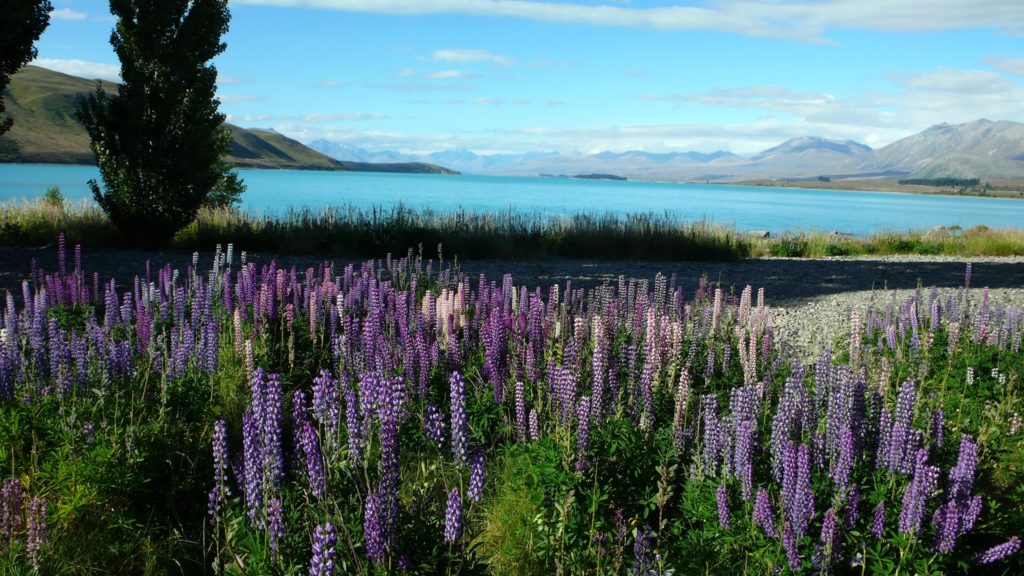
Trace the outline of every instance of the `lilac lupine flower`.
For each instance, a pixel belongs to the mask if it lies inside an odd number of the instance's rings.
[[[890,437],[889,460],[889,469],[893,471],[897,470],[904,473],[909,473],[913,471],[915,453],[911,446],[910,437],[916,395],[914,381],[908,380],[901,385],[897,398],[896,410],[893,419],[892,431]]]
[[[731,526],[728,507],[728,496],[726,487],[724,484],[720,484],[716,490],[716,500],[719,524],[723,528],[730,528]]]
[[[439,450],[443,447],[445,439],[446,421],[445,414],[433,404],[426,403],[423,421],[423,429],[424,433],[434,444]]]
[[[461,495],[457,486],[450,490],[448,495],[445,518],[444,539],[445,543],[453,543],[460,539],[463,531]]]
[[[214,486],[209,496],[209,512],[212,516],[211,521],[214,526],[217,524],[222,506],[228,493],[226,478],[226,471],[228,459],[227,433],[225,420],[215,421],[212,447],[214,463]]]
[[[644,364],[641,376],[640,385],[640,391],[643,402],[643,411],[641,416],[640,425],[641,429],[647,431],[653,430],[654,422],[654,398],[653,394],[654,368],[649,358]]]
[[[312,494],[319,500],[326,495],[326,477],[324,461],[321,451],[316,429],[312,422],[307,421],[303,428],[302,443],[306,464],[306,472]]]
[[[481,499],[483,494],[485,478],[485,459],[482,450],[476,450],[472,455],[470,461],[470,471],[469,494],[471,500],[478,503]]]
[[[577,412],[578,423],[577,434],[576,472],[583,473],[587,468],[589,463],[587,453],[589,448],[590,428],[590,398],[587,396],[582,396],[579,401]]]
[[[28,508],[28,525],[26,545],[26,549],[29,559],[29,563],[34,569],[38,570],[40,566],[39,559],[39,549],[45,543],[47,530],[47,505],[46,500],[37,496],[30,500]]]
[[[540,437],[538,414],[536,409],[531,409],[528,416],[529,424],[529,432],[531,441],[537,441]]]
[[[885,505],[884,500],[878,503],[874,510],[871,531],[872,536],[880,541],[884,537],[885,527]]]
[[[362,455],[363,443],[362,426],[358,400],[355,389],[351,385],[346,385],[344,391],[346,407],[346,421],[349,457],[353,464],[357,466],[362,463]]]
[[[308,420],[308,398],[305,392],[301,390],[295,390],[292,396],[292,446],[294,454],[294,464],[297,468],[304,459],[304,454],[303,437],[305,424]]]
[[[514,384],[514,399],[515,421],[517,437],[523,443],[527,437],[527,429],[524,385],[520,380]]]
[[[988,549],[977,556],[977,562],[982,565],[995,563],[1003,560],[1017,553],[1021,547],[1021,541],[1019,537],[1013,536],[1008,541]]]
[[[765,534],[772,538],[777,537],[773,508],[770,498],[766,489],[759,486],[755,499],[753,518],[755,524],[764,530]]]
[[[704,429],[704,443],[702,457],[702,462],[707,475],[715,477],[718,468],[717,464],[721,440],[721,426],[717,413],[717,398],[713,393],[702,396],[703,423]]]
[[[372,490],[366,497],[364,512],[364,533],[367,555],[372,562],[379,563],[383,561],[386,553],[386,540],[381,516],[383,512],[380,508],[380,502],[377,492]]]
[[[280,553],[280,542],[284,535],[284,524],[283,507],[280,498],[275,496],[270,499],[267,504],[266,514],[267,518],[267,530],[271,551],[276,555]]]
[[[464,380],[459,372],[453,372],[450,379],[451,413],[451,438],[454,460],[456,464],[461,465],[466,462],[466,446],[467,432],[465,386]]]
[[[792,573],[799,573],[802,565],[797,542],[793,532],[788,523],[783,526],[782,539],[782,543],[786,556],[788,565]]]
[[[316,527],[312,544],[311,559],[309,576],[334,576],[335,564],[334,559],[337,553],[335,548],[337,539],[334,526],[329,522]]]

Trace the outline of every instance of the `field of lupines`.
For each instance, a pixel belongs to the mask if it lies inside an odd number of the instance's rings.
[[[335,270],[328,264],[302,271],[246,262],[244,254],[218,250],[208,270],[146,267],[124,290],[81,268],[79,247],[66,254],[61,240],[56,271],[31,270],[20,295],[7,294],[0,324],[0,460],[5,478],[0,503],[0,560],[3,573],[449,574],[1021,574],[1024,525],[1024,434],[1021,417],[1024,310],[992,302],[984,291],[922,289],[910,300],[851,314],[849,338],[804,365],[774,335],[764,292],[713,285],[683,286],[666,277],[589,289],[516,287],[513,277],[469,279],[444,262],[408,255]]]

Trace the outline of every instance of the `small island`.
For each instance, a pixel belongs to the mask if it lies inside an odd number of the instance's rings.
[[[593,173],[589,174],[582,174],[573,176],[572,178],[579,179],[606,180],[623,181],[627,181],[628,178],[621,176],[612,174],[600,173]]]

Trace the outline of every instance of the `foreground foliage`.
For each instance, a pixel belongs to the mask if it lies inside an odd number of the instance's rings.
[[[2,499],[3,560],[26,573],[348,574],[421,573],[511,574],[1020,573],[1024,440],[1020,412],[1024,310],[992,302],[985,291],[931,289],[880,310],[853,310],[848,338],[806,365],[775,339],[764,293],[702,284],[687,289],[664,277],[591,289],[519,287],[508,274],[500,282],[464,277],[441,261],[389,258],[335,271],[328,263],[302,271],[239,261],[231,248],[217,252],[210,270],[150,267],[123,291],[80,269],[80,250],[66,254],[61,243],[56,272],[35,271],[3,308],[0,347],[0,458],[9,468]]]

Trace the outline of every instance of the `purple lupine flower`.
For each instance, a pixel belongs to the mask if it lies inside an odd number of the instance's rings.
[[[793,532],[788,523],[783,525],[782,542],[786,556],[788,565],[792,573],[799,573],[802,565],[797,542]]]
[[[527,437],[527,430],[524,383],[518,380],[514,386],[514,399],[515,421],[517,437],[521,442],[525,442]]]
[[[844,523],[846,527],[852,529],[855,525],[859,517],[861,498],[860,490],[856,484],[850,486],[844,514]]]
[[[258,424],[252,408],[248,408],[243,415],[242,429],[243,433],[243,475],[241,482],[248,516],[252,520],[256,521],[263,502],[263,473],[264,469],[263,450]]]
[[[962,503],[968,500],[973,490],[973,485],[977,460],[977,445],[970,435],[961,435],[961,442],[956,465],[949,472],[949,487],[950,499]]]
[[[847,490],[854,461],[854,436],[850,427],[844,427],[840,434],[838,459],[833,463],[832,474],[836,493],[844,496]]]
[[[277,556],[280,552],[280,542],[284,535],[284,524],[283,507],[280,498],[275,496],[268,501],[266,510],[267,520],[267,529],[271,551]]]
[[[819,541],[821,549],[821,554],[822,564],[827,567],[832,565],[838,555],[837,544],[837,519],[833,508],[829,508],[826,512],[823,521],[822,529]]]
[[[450,490],[448,495],[445,518],[444,539],[445,543],[453,543],[460,539],[463,531],[461,495],[457,486]]]
[[[982,505],[982,495],[976,495],[968,501],[966,510],[963,513],[960,524],[960,533],[963,534],[969,532],[973,527],[981,511]]]
[[[454,460],[456,464],[461,465],[466,462],[466,443],[467,431],[465,387],[464,380],[459,372],[453,372],[450,379],[451,411],[451,438]]]
[[[937,447],[941,447],[943,443],[944,435],[943,436],[944,416],[944,412],[941,408],[934,410],[932,413],[931,426],[931,436]]]
[[[647,574],[651,563],[651,552],[650,548],[652,538],[649,527],[647,526],[638,530],[634,544],[634,564],[633,573],[639,576]]]
[[[878,503],[874,510],[871,531],[872,536],[880,541],[884,537],[885,527],[885,505],[884,500]]]
[[[531,441],[537,441],[540,437],[538,415],[537,411],[535,409],[531,409],[529,413],[529,432]]]
[[[22,484],[19,479],[13,478],[4,481],[2,491],[0,495],[0,535],[9,538],[22,530],[23,512],[22,514],[23,502]]]
[[[368,558],[375,563],[379,563],[384,560],[386,549],[385,535],[380,516],[383,512],[380,508],[379,496],[375,491],[371,491],[367,496],[364,509],[364,534],[366,545],[366,550]]]
[[[329,522],[316,527],[312,544],[311,559],[309,576],[333,576],[335,568],[335,564],[334,559],[337,553],[335,548],[337,539],[334,526]]]
[[[716,500],[719,524],[723,528],[731,528],[730,518],[729,520],[728,499],[727,490],[725,484],[720,484],[716,490]]]
[[[918,531],[924,516],[927,499],[936,486],[938,478],[938,469],[927,464],[928,456],[927,450],[922,448],[917,451],[913,478],[905,491],[899,521],[899,531],[908,535]]]
[[[933,523],[935,535],[935,540],[934,549],[941,553],[946,554],[952,551],[955,545],[959,530],[959,515],[956,502],[951,501],[938,507],[933,514]]]
[[[39,560],[39,549],[45,543],[47,528],[47,507],[46,500],[36,495],[30,500],[28,508],[28,525],[26,545],[26,549],[29,559],[29,563],[34,569],[38,570],[40,565]]]
[[[445,414],[433,404],[426,403],[423,421],[423,429],[425,434],[434,444],[439,450],[443,447],[445,439],[446,422]]]
[[[1019,537],[1013,536],[1008,541],[988,549],[977,556],[977,562],[982,565],[989,564],[1001,561],[1017,553],[1021,547],[1021,541]]]
[[[589,448],[590,428],[590,398],[587,396],[582,396],[579,401],[577,412],[578,423],[577,438],[576,471],[582,473],[587,469],[588,463],[587,453]]]
[[[303,428],[302,445],[306,463],[306,471],[311,491],[315,498],[322,499],[326,494],[326,476],[323,456],[321,451],[316,429],[312,422],[307,421]]]
[[[764,531],[766,535],[772,538],[777,537],[773,508],[770,498],[766,489],[759,486],[755,499],[753,518],[754,523]]]
[[[740,480],[741,494],[745,501],[749,501],[752,494],[752,483],[753,467],[752,458],[755,429],[753,421],[745,419],[737,425],[734,452],[733,474]]]
[[[789,514],[795,533],[798,538],[806,534],[807,527],[814,512],[813,494],[811,488],[811,476],[810,453],[807,445],[801,443],[797,449],[795,484]]]
[[[325,369],[320,371],[318,376],[314,378],[312,389],[313,393],[312,410],[313,415],[322,426],[331,433],[336,430],[340,419],[340,406],[338,390],[338,382],[332,375],[330,371]]]
[[[483,494],[485,478],[485,459],[482,450],[476,450],[472,455],[470,461],[470,471],[469,494],[471,500],[478,503],[481,499]]]
[[[641,415],[640,426],[642,430],[649,431],[653,429],[654,423],[654,396],[653,392],[654,372],[654,366],[649,358],[644,364],[641,376],[640,385],[640,391],[643,402],[643,410]]]
[[[911,441],[911,429],[916,395],[914,381],[908,380],[901,385],[897,398],[896,410],[893,419],[892,431],[890,435],[889,460],[888,464],[891,471],[899,471],[905,473],[912,472],[915,464],[914,460],[916,449]]]

